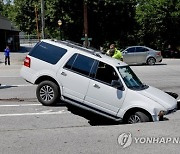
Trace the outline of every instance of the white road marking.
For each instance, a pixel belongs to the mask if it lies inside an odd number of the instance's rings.
[[[42,104],[15,104],[13,105],[0,105],[0,107],[18,107],[31,106],[42,106]]]
[[[54,111],[52,110],[47,110],[43,111],[40,112],[44,113],[48,113]]]
[[[55,115],[62,114],[71,113],[69,111],[61,110],[63,111],[53,112],[47,112],[33,113],[25,113],[11,114],[0,114],[0,117],[9,117],[22,116],[27,116],[40,115]]]

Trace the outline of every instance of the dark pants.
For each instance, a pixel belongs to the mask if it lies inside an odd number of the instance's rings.
[[[10,64],[10,57],[9,56],[5,56],[5,65],[7,65],[7,61],[9,66]]]

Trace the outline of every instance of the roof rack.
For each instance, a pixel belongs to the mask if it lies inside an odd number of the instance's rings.
[[[84,47],[82,44],[74,42],[69,40],[64,40],[66,41],[56,41],[58,42],[68,46],[74,48],[84,51],[85,51],[99,57],[100,59],[101,57],[100,53],[102,53],[100,51],[94,48],[90,47]]]

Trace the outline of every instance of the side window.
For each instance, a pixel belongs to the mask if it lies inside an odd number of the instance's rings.
[[[90,75],[90,72],[95,60],[86,56],[78,54],[75,54],[75,56],[74,54],[66,64],[64,67],[72,70],[81,74],[88,76]]]
[[[74,62],[77,56],[77,54],[74,54],[65,65],[64,68],[71,69]]]
[[[147,52],[149,50],[143,47],[136,47],[136,52]]]
[[[148,48],[144,48],[145,53],[146,52],[150,50]]]
[[[97,67],[96,77],[95,77],[96,79],[106,83],[109,84],[111,84],[112,80],[119,80],[119,78],[116,72],[113,67],[109,65],[102,62],[99,62],[98,69]]]
[[[132,53],[135,52],[135,48],[133,46],[132,48],[128,48],[127,51],[128,53]]]
[[[51,64],[56,64],[63,56],[67,51],[66,49],[55,46],[44,42],[41,42],[30,51],[29,55],[44,61],[47,62]]]
[[[93,65],[91,69],[90,76],[91,78],[95,78],[98,65],[99,62],[95,60]]]

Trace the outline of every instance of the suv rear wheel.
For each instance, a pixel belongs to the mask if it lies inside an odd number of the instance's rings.
[[[43,105],[48,106],[56,104],[60,97],[60,93],[59,92],[58,87],[54,82],[50,81],[44,81],[42,82],[41,82],[38,86],[36,90],[36,95],[40,103],[41,102]]]
[[[135,123],[148,122],[150,121],[150,119],[147,115],[142,112],[138,111],[139,112],[135,112],[131,114],[128,116],[127,115],[126,122],[126,123],[131,124]]]

